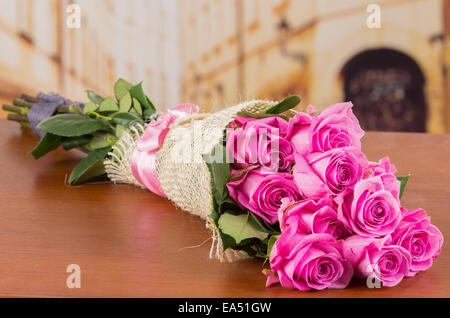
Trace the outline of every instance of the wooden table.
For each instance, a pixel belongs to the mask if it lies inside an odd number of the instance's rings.
[[[82,155],[76,151],[58,151],[36,161],[28,153],[37,142],[37,138],[14,123],[0,119],[0,296],[139,297],[450,297],[450,244],[445,242],[441,255],[431,269],[412,278],[405,279],[395,288],[369,289],[362,280],[354,280],[347,289],[316,292],[303,292],[275,287],[265,288],[265,278],[261,273],[261,261],[257,259],[228,265],[208,258],[210,240],[196,248],[186,248],[202,244],[210,235],[202,220],[177,209],[169,202],[145,190],[129,185],[100,184],[69,187],[63,183],[71,169]],[[436,135],[405,133],[368,133],[363,142],[363,148],[369,159],[376,160],[388,154],[402,175],[412,173],[402,204],[409,208],[423,207],[432,217],[432,222],[440,228],[446,238],[450,238],[450,135]],[[65,270],[69,264],[78,264],[81,269],[81,289],[70,289],[65,285],[68,274]]]

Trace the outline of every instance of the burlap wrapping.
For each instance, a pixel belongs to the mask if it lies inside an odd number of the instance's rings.
[[[211,248],[210,257],[230,261],[245,258],[246,253],[228,250],[224,253],[215,225],[208,218],[212,211],[213,205],[213,199],[210,173],[206,164],[202,158],[202,154],[210,153],[215,145],[222,140],[226,126],[241,112],[256,114],[264,113],[266,109],[274,106],[277,102],[255,100],[242,103],[211,114],[199,114],[180,119],[172,125],[166,136],[163,144],[156,156],[156,169],[161,186],[168,198],[183,210],[195,215],[199,216],[207,221],[207,227],[211,229],[213,242]],[[121,183],[129,183],[142,186],[133,176],[131,170],[130,159],[139,137],[145,127],[136,126],[128,132],[125,132],[113,148],[109,159],[105,160],[104,165],[109,178],[114,182]]]

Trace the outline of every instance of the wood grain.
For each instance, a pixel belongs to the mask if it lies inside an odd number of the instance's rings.
[[[176,208],[169,202],[137,187],[125,185],[102,184],[67,187],[63,181],[82,154],[75,151],[68,152],[58,151],[36,161],[28,153],[38,140],[28,131],[19,128],[17,124],[0,119],[0,296],[77,297],[450,297],[450,257],[449,244],[445,242],[442,253],[431,269],[412,278],[405,279],[395,288],[368,289],[364,281],[354,280],[347,289],[316,292],[303,292],[275,287],[265,288],[265,278],[261,273],[261,260],[254,260],[231,264],[224,264],[208,259],[210,241],[204,242],[210,236],[203,221]],[[376,160],[388,154],[401,174],[413,173],[403,200],[403,205],[409,208],[423,207],[432,217],[432,222],[440,228],[446,239],[450,234],[450,135],[435,135],[408,133],[368,133],[363,142],[363,148],[369,159]],[[66,288],[66,266],[77,263],[81,268],[81,289]],[[201,247],[189,248],[203,243]]]

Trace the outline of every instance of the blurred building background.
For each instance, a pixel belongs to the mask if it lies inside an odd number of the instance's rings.
[[[450,83],[448,71],[450,64],[450,0],[127,0],[77,0],[0,0],[0,42],[3,49],[0,54],[0,101],[4,102],[24,92],[57,91],[71,98],[84,100],[84,88],[93,89],[104,95],[111,94],[115,78],[122,77],[134,82],[144,80],[144,88],[152,100],[163,110],[181,101],[198,103],[204,111],[213,111],[247,99],[280,99],[289,94],[300,94],[303,100],[298,109],[312,103],[318,110],[342,100],[352,100],[364,128],[375,130],[422,131],[436,133],[450,132]],[[80,29],[68,29],[65,24],[67,6],[71,3],[79,4],[82,11],[82,25]],[[381,28],[369,28],[366,22],[371,13],[366,11],[370,4],[377,4],[381,10]]]
[[[355,105],[355,109],[365,128],[377,130],[398,130],[409,131],[450,132],[449,102],[445,95],[450,91],[446,75],[445,64],[449,65],[449,1],[435,0],[362,0],[346,1],[324,0],[309,1],[283,0],[213,0],[182,1],[182,18],[181,48],[183,52],[182,97],[214,110],[225,104],[233,104],[241,99],[258,98],[280,99],[290,93],[302,95],[304,107],[310,103],[320,109],[342,100],[352,100]],[[381,28],[370,29],[366,24],[368,4],[377,3],[381,9]]]
[[[75,100],[86,101],[85,89],[91,89],[104,96],[111,95],[114,83],[119,76],[135,83],[142,81],[144,89],[155,103],[165,105],[174,105],[180,100],[179,62],[177,14],[177,0],[133,0],[129,1],[121,0],[0,0],[0,42],[2,49],[0,53],[0,102],[7,102],[25,92],[32,94],[42,91],[53,91]],[[67,7],[73,3],[78,4],[81,10],[81,28],[67,28],[66,21],[72,12],[67,13]]]

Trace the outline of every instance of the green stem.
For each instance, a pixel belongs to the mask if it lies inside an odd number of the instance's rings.
[[[11,112],[23,115],[27,115],[28,113],[29,108],[27,107],[16,106],[4,104],[1,109]],[[62,105],[57,107],[57,113],[68,113],[79,112],[79,108],[74,109],[72,106]]]
[[[69,112],[78,113],[82,114],[83,113],[83,109],[78,107],[73,104],[72,103],[69,107]]]
[[[70,107],[71,106],[61,105],[63,106],[58,106],[57,111],[59,113],[69,113],[71,112]]]
[[[28,119],[28,117],[23,115],[17,114],[8,114],[7,117],[8,121],[9,120],[20,122],[29,122]]]
[[[40,101],[35,97],[31,96],[27,94],[22,94],[21,96],[21,100],[22,99],[27,102],[35,104],[36,103]]]
[[[28,112],[28,108],[24,107],[14,106],[5,104],[1,106],[3,110],[19,114],[24,115],[26,115]]]
[[[87,114],[95,116],[95,118],[100,118],[104,119],[108,121],[110,121],[113,119],[110,117],[105,116],[93,111],[92,111]]]
[[[30,129],[32,128],[30,123],[28,122],[19,122],[20,125],[25,128]]]
[[[18,106],[30,108],[35,104],[27,102],[26,101],[20,98],[17,98],[13,100],[13,105]]]

